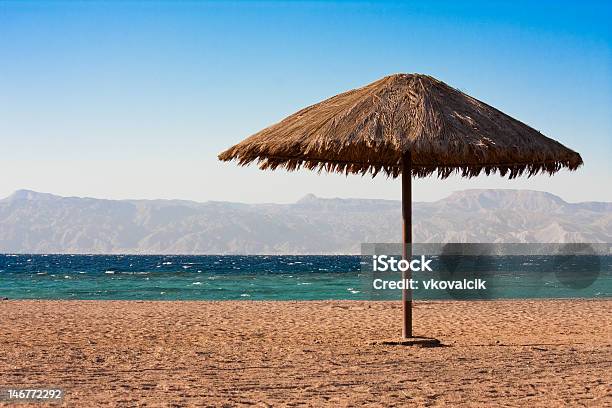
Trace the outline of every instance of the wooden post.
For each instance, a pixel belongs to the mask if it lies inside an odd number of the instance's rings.
[[[404,154],[402,161],[402,207],[403,229],[403,259],[411,260],[412,249],[411,251],[412,237],[412,194],[411,187],[412,181],[411,172],[412,164],[410,152]],[[403,288],[402,293],[403,327],[402,332],[402,338],[410,338],[413,336],[412,329],[412,290],[409,288]],[[409,268],[408,270],[402,273],[402,280],[411,279],[412,274]]]

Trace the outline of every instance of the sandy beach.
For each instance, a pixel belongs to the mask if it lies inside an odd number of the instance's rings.
[[[458,302],[417,302],[415,309],[415,333],[440,339],[444,347],[422,348],[373,344],[375,340],[396,338],[399,329],[400,303],[337,301],[313,302],[175,302],[111,301],[7,301],[0,301],[0,389],[60,387],[66,390],[64,406],[359,406],[463,406],[611,406],[612,373],[612,300],[577,300]]]

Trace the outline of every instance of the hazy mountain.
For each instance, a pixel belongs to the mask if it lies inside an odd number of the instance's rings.
[[[322,199],[310,194],[293,204],[246,204],[223,202],[197,202],[174,200],[110,200],[70,197],[21,190],[0,201],[0,252],[21,253],[76,253],[253,254],[307,254],[358,253],[361,242],[400,242],[401,217],[399,201],[356,199]],[[415,242],[612,242],[612,203],[596,202],[568,203],[550,193],[522,190],[465,190],[435,202],[418,202],[413,204]]]

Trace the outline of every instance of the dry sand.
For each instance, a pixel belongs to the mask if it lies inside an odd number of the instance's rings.
[[[440,339],[446,347],[428,348],[375,345],[370,341],[396,337],[400,314],[399,303],[338,301],[319,302],[195,302],[75,301],[0,301],[0,388],[60,386],[66,389],[65,406],[229,406],[254,404],[260,406],[474,406],[611,406],[612,358],[612,300],[551,301],[417,302],[415,312],[415,333]]]

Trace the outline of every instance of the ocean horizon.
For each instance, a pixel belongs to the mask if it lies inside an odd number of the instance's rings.
[[[368,257],[349,255],[90,255],[65,254],[0,254],[0,298],[17,299],[110,300],[392,300],[401,298],[401,291],[376,292],[371,289],[372,275],[366,266]],[[480,298],[477,293],[466,296],[448,291],[414,291],[415,299],[458,299],[603,298],[612,297],[612,256],[586,258],[580,267],[566,269],[562,276],[550,270],[550,265],[556,264],[553,256],[497,257],[490,271],[479,271],[492,285]],[[414,277],[426,278],[425,273]]]

